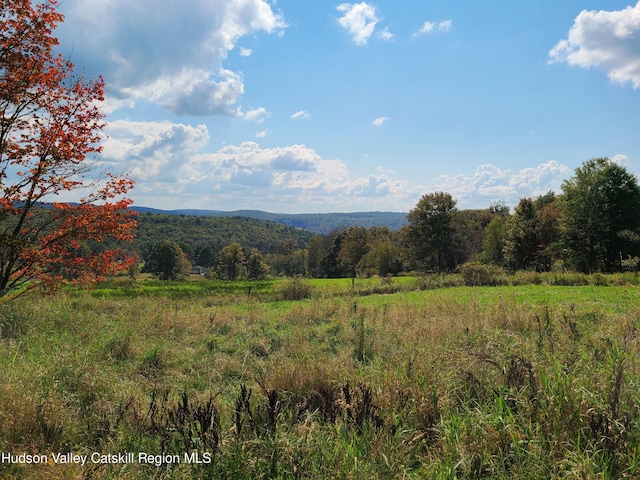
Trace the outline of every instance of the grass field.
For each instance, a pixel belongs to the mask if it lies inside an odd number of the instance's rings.
[[[583,277],[574,287],[544,276],[528,284],[519,278],[493,287],[466,287],[456,278],[411,279],[272,280],[261,282],[117,282],[100,286],[91,292],[68,291],[51,298],[25,297],[0,306],[0,455],[0,478],[109,478],[113,479],[268,478],[443,478],[638,478],[640,474],[640,357],[639,353],[640,289],[622,277]],[[74,453],[79,463],[61,463],[59,454]]]

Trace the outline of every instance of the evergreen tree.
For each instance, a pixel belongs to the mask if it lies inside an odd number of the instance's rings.
[[[248,259],[246,267],[247,271],[247,277],[251,280],[260,280],[265,278],[268,273],[268,266],[264,261],[261,253],[256,248],[251,249]]]

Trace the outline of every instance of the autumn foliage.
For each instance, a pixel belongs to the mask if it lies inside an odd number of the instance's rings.
[[[135,221],[128,209],[132,201],[123,197],[133,186],[132,180],[125,175],[97,172],[94,159],[102,149],[99,144],[105,123],[99,105],[103,98],[105,85],[103,79],[87,80],[75,74],[73,63],[52,51],[59,41],[51,34],[63,17],[56,9],[57,0],[50,0],[33,5],[30,0],[0,0],[0,297],[37,286],[52,288],[68,282],[86,284],[128,267],[132,260],[126,258],[121,251],[101,248],[101,243],[107,236],[124,241],[132,239]],[[74,199],[73,203],[61,201],[61,197]]]

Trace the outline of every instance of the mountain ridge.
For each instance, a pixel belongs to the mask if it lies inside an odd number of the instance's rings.
[[[230,211],[195,209],[184,209],[166,210],[140,206],[133,206],[129,208],[139,213],[152,213],[191,216],[236,217],[242,217],[275,222],[309,231],[318,234],[326,234],[333,230],[355,226],[359,226],[368,228],[375,227],[387,227],[394,231],[399,229],[406,224],[406,213],[400,212],[389,212],[379,211],[367,212],[288,214],[273,213],[260,210],[240,210]]]

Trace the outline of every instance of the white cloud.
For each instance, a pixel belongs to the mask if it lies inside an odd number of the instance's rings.
[[[376,25],[380,20],[377,15],[376,8],[372,5],[365,2],[355,4],[345,3],[338,5],[337,10],[345,14],[338,20],[339,24],[351,34],[356,44],[365,46],[369,38],[373,34]]]
[[[259,107],[259,108],[251,110],[241,116],[245,120],[253,121],[259,123],[263,122],[265,116],[269,116],[269,112],[263,107]]]
[[[242,47],[239,52],[241,56],[246,57],[248,57],[252,55],[252,49]]]
[[[207,145],[210,139],[207,127],[203,125],[193,126],[168,122],[136,122],[124,120],[118,120],[109,123],[105,131],[108,136],[102,143],[104,148],[102,154],[105,163],[114,167],[118,170],[127,169],[138,182],[153,181],[165,181],[170,182],[175,180],[175,174],[192,155]]]
[[[358,182],[349,182],[347,166],[341,161],[324,159],[313,150],[303,145],[294,145],[286,147],[263,149],[257,143],[245,142],[238,146],[227,146],[215,153],[199,155],[196,160],[199,169],[212,173],[210,178],[215,181],[228,180],[226,185],[220,184],[220,188],[235,190],[245,185],[244,180],[248,178],[271,178],[269,186],[286,194],[292,193],[324,197],[325,195],[338,196],[357,189]]]
[[[487,206],[493,201],[500,200],[515,206],[522,197],[534,197],[544,194],[550,190],[559,191],[562,181],[570,175],[571,171],[568,167],[552,160],[532,168],[526,168],[516,172],[506,169],[502,169],[490,164],[478,166],[473,176],[461,175],[453,176],[443,175],[434,180],[430,187],[431,191],[446,191],[458,200],[458,205],[463,208],[482,206]]]
[[[425,21],[418,31],[417,31],[412,35],[415,37],[436,31],[441,32],[447,32],[451,30],[452,24],[452,20],[446,20],[436,23],[435,22]]]
[[[158,102],[174,113],[179,114],[207,115],[216,114],[239,115],[239,110],[235,105],[244,92],[244,86],[240,75],[225,69],[221,69],[213,79],[208,78],[209,74],[204,71],[198,73],[192,72],[187,76],[161,78],[153,84],[132,92],[131,97],[135,99],[141,98]],[[132,91],[127,87],[124,92]]]
[[[445,32],[451,31],[450,30],[452,26],[452,21],[450,20],[447,20],[439,22],[438,27],[438,31]]]
[[[396,173],[383,167],[372,167],[372,171],[359,176],[352,175],[346,163],[339,159],[325,159],[315,150],[304,145],[264,148],[255,142],[245,142],[239,145],[229,145],[211,153],[202,153],[211,140],[206,125],[193,126],[168,122],[138,122],[119,120],[110,123],[105,132],[108,136],[104,141],[103,163],[112,171],[130,171],[136,182],[132,197],[137,205],[161,208],[203,208],[228,210],[247,208],[286,212],[370,211],[379,210],[410,211],[423,194],[436,191],[447,191],[458,201],[458,208],[486,208],[491,202],[499,200],[513,206],[523,197],[536,197],[550,190],[559,191],[562,183],[572,172],[568,167],[552,160],[534,167],[513,171],[488,164],[478,166],[474,173],[437,177],[425,186],[406,179],[398,178]],[[622,163],[628,161],[626,155],[616,155],[611,160]]]
[[[373,127],[374,126],[381,126],[390,118],[386,117],[381,117],[376,119],[372,122]]]
[[[627,155],[621,154],[617,154],[610,158],[611,162],[617,164],[626,168],[629,166],[629,158]]]
[[[76,2],[62,2],[59,9],[65,16],[65,20],[56,31],[64,47],[73,51],[62,51],[90,75],[102,74],[109,86],[106,111],[112,111],[123,106],[132,106],[143,99],[167,108],[175,113],[203,115],[220,113],[230,115],[237,115],[237,104],[244,88],[241,74],[224,69],[223,65],[229,53],[243,36],[264,32],[268,34],[280,32],[286,27],[284,19],[266,0],[178,0],[163,2],[161,9],[154,0],[84,0]]]
[[[378,37],[382,39],[385,41],[390,41],[394,36],[394,34],[389,31],[388,28],[385,27],[383,31],[379,33]]]
[[[432,22],[426,21],[422,26],[414,35],[415,36],[433,31],[436,27],[436,24]]]
[[[311,116],[309,113],[303,110],[301,110],[291,115],[292,120],[293,119],[297,119],[302,120],[310,118]]]
[[[630,82],[634,89],[640,88],[640,28],[640,1],[634,6],[630,6],[620,11],[591,11],[583,10],[575,19],[566,39],[561,40],[549,51],[550,63],[559,62],[566,62],[570,65],[586,68],[595,67],[605,72],[612,81],[621,83]]]
[[[266,129],[262,131],[256,133],[256,138],[264,138],[271,134],[271,131],[268,129]]]
[[[226,146],[213,153],[200,153],[209,141],[209,134],[205,125],[195,127],[167,122],[134,122],[122,120],[111,122],[106,133],[110,136],[104,141],[103,161],[116,171],[129,169],[137,183],[132,195],[136,204],[160,208],[259,208],[274,211],[289,211],[293,208],[310,212],[317,211],[390,210],[405,211],[414,205],[424,188],[393,177],[391,172],[378,171],[369,175],[353,178],[346,164],[338,159],[326,159],[304,144],[273,148],[262,148],[258,143],[252,142]]]

